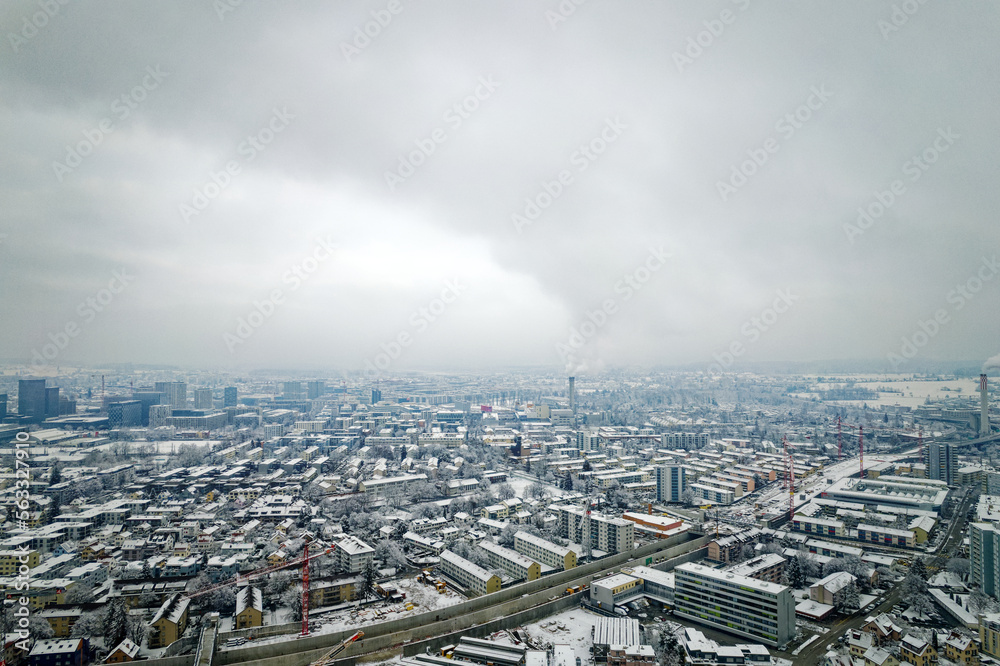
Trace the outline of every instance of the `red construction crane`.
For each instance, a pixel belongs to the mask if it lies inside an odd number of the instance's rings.
[[[309,555],[309,542],[307,538],[302,556],[283,563],[267,567],[245,574],[237,576],[225,582],[202,589],[198,591],[186,594],[183,598],[192,599],[220,589],[233,586],[245,581],[302,564],[302,636],[308,635],[309,573],[309,562],[314,559],[332,553],[337,546],[331,545],[316,553]]]

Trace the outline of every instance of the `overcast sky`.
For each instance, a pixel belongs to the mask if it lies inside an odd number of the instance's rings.
[[[64,364],[113,361],[234,367],[446,368],[541,364],[582,373],[625,364],[693,364],[727,370],[745,360],[883,359],[887,368],[908,370],[921,360],[984,359],[1000,352],[1000,275],[996,275],[1000,82],[1000,10],[995,3],[775,2],[462,1],[101,3],[3,2],[0,17],[0,357]]]

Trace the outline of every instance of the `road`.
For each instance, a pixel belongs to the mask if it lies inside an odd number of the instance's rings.
[[[849,629],[858,629],[863,625],[867,617],[884,612],[891,612],[891,608],[901,601],[901,581],[890,590],[885,598],[877,607],[868,612],[862,612],[834,623],[828,633],[823,635],[816,641],[796,656],[786,653],[775,653],[798,664],[809,664],[820,663],[830,643],[836,643],[837,639]],[[966,487],[965,493],[954,511],[945,539],[937,555],[929,565],[943,568],[960,544],[963,538],[962,530],[966,523],[965,518],[970,505],[979,496]]]

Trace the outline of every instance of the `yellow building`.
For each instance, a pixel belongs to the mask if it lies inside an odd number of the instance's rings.
[[[902,661],[908,662],[914,666],[930,666],[937,661],[937,654],[935,649],[928,643],[911,635],[903,636],[900,642],[900,657]]]
[[[190,599],[182,599],[179,594],[174,594],[166,600],[156,613],[150,623],[152,630],[149,636],[148,644],[151,649],[164,647],[179,639],[186,629],[188,621],[188,608],[190,604]]]
[[[26,564],[30,568],[37,567],[41,559],[37,550],[28,551],[13,549],[0,551],[0,576],[5,577],[10,577],[17,576],[19,568],[22,564]]]
[[[238,592],[236,600],[235,625],[235,629],[240,629],[263,626],[263,614],[262,593],[260,589],[248,586],[243,588]]]

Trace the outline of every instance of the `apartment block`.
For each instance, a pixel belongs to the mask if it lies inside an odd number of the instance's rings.
[[[450,551],[446,550],[440,554],[440,571],[464,587],[481,595],[499,591],[501,587],[501,582],[499,577]]]
[[[784,586],[692,563],[685,563],[675,568],[675,614],[685,618],[711,626],[722,631],[750,638],[774,646],[785,645],[795,634],[795,611],[791,590]]]
[[[515,551],[535,561],[558,570],[570,569],[577,565],[577,554],[569,548],[563,547],[526,532],[520,531],[515,534],[514,547]]]
[[[514,580],[534,580],[540,577],[541,573],[540,564],[517,552],[501,546],[485,539],[478,544],[480,548],[486,552],[492,567],[501,569]]]

